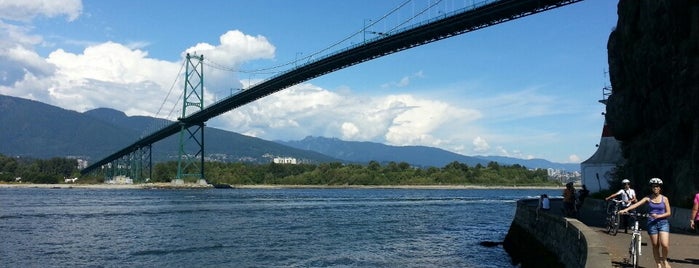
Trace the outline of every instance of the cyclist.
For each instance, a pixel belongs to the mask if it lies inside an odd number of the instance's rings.
[[[628,207],[637,201],[635,190],[630,187],[630,181],[627,179],[622,179],[623,188],[607,197],[604,199],[607,201],[613,198],[620,196],[622,201],[621,206],[622,204],[622,209]],[[628,233],[628,228],[630,223],[628,215],[622,215],[621,220],[621,225],[624,226],[625,233]]]
[[[652,244],[654,258],[658,268],[659,267],[667,268],[670,267],[667,259],[669,248],[669,239],[670,225],[668,219],[671,215],[671,207],[668,198],[660,193],[663,183],[661,179],[657,178],[652,178],[649,182],[652,191],[651,195],[645,197],[629,207],[619,211],[619,213],[626,213],[630,210],[634,209],[645,203],[648,203],[648,216],[647,231],[650,237]],[[662,258],[660,255],[660,251],[662,248]]]

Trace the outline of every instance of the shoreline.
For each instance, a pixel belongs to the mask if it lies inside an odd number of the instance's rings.
[[[263,184],[259,185],[230,185],[232,189],[440,189],[444,190],[465,189],[562,189],[565,187],[551,186],[503,186],[467,185],[280,185]],[[30,188],[53,189],[214,189],[214,186],[210,184],[205,185],[192,183],[181,184],[165,183],[122,184],[45,184],[23,183],[0,183],[0,189],[9,188]]]

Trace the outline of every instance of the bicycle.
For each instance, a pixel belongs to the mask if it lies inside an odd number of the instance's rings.
[[[641,253],[642,240],[641,231],[638,218],[644,218],[648,216],[646,213],[630,212],[626,214],[630,216],[628,218],[633,220],[632,231],[632,235],[631,242],[629,246],[629,258],[627,261],[631,262],[632,267],[637,268],[638,266],[639,260]]]
[[[607,233],[613,236],[617,234],[620,223],[620,216],[618,213],[619,210],[623,201],[617,200],[612,199],[607,206],[606,230]]]

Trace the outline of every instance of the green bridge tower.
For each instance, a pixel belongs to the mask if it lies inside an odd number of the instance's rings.
[[[192,177],[196,178],[198,183],[206,183],[204,175],[204,122],[188,126],[182,119],[187,117],[187,107],[193,107],[197,112],[204,109],[204,92],[203,55],[191,55],[187,52],[186,59],[186,65],[182,115],[179,119],[181,127],[179,139],[179,149],[177,177],[174,183],[184,183],[185,177]],[[187,152],[188,149],[195,152]],[[186,145],[193,144],[190,146]]]

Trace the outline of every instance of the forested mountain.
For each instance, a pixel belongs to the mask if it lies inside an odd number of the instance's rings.
[[[122,112],[111,109],[102,108],[80,113],[30,100],[0,95],[0,124],[4,127],[0,131],[0,154],[36,158],[67,157],[80,157],[91,162],[99,160],[135,142],[138,138],[172,123],[166,120],[140,116],[127,116]],[[205,154],[208,159],[227,162],[240,162],[267,163],[271,161],[270,157],[276,156],[293,157],[311,162],[326,162],[341,161],[313,151],[300,150],[268,141],[214,128],[205,128]],[[153,158],[156,162],[176,159],[178,152],[178,135],[174,135],[153,145]]]
[[[472,166],[479,164],[486,166],[489,162],[495,162],[505,165],[512,165],[517,164],[530,168],[546,168],[563,169],[569,171],[579,170],[580,164],[571,164],[555,163],[542,159],[522,159],[498,156],[465,156],[437,148],[422,146],[393,146],[370,142],[361,142],[345,141],[334,138],[314,137],[310,136],[298,141],[277,141],[283,144],[300,149],[315,151],[338,159],[342,159],[353,162],[365,163],[373,160],[381,163],[394,162],[406,162],[413,165],[426,167],[429,166],[442,167],[450,163],[455,161]]]
[[[171,123],[170,121],[142,116],[128,116],[122,112],[106,108],[100,108],[81,113],[60,108],[35,101],[0,95],[0,123],[3,127],[0,131],[0,154],[45,159],[53,157],[63,157],[76,156],[94,162],[135,142],[139,137],[149,134]],[[485,166],[492,161],[508,165],[518,164],[528,168],[550,168],[565,169],[569,171],[579,170],[579,164],[565,164],[553,163],[542,159],[530,160],[502,157],[478,156],[465,156],[436,148],[423,146],[391,146],[378,143],[345,141],[333,138],[309,137],[299,141],[273,142],[213,128],[205,128],[205,154],[207,159],[225,162],[238,162],[269,163],[272,156],[291,157],[312,163],[339,162],[365,164],[372,160],[380,163],[403,162],[422,167],[442,167],[455,161],[472,166],[480,164]],[[158,162],[176,159],[178,148],[178,135],[174,135],[153,145],[152,151],[154,161]]]
[[[310,136],[298,141],[278,141],[282,144],[296,148],[306,150],[311,150],[336,158],[354,162],[365,163],[373,160],[382,163],[393,161],[396,162],[406,162],[414,165],[442,167],[451,162],[457,161],[472,166],[479,164],[486,166],[490,160],[461,155],[437,148],[422,146],[390,146],[379,143],[369,142],[343,141],[335,138],[314,137]]]

